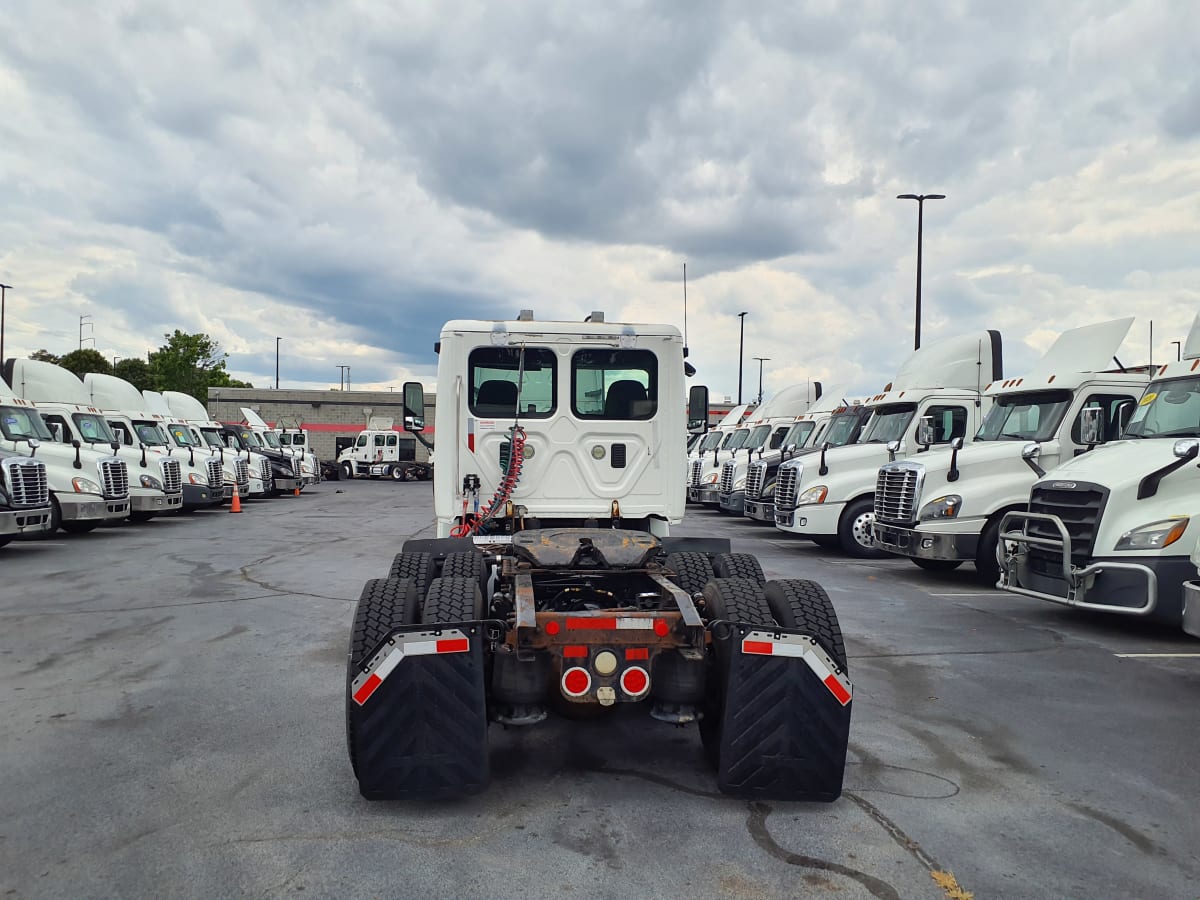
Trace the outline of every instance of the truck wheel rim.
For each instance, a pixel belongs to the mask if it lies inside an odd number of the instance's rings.
[[[866,512],[856,517],[852,524],[852,533],[855,540],[859,545],[870,550],[874,548],[873,533],[873,529],[874,513],[873,512]]]

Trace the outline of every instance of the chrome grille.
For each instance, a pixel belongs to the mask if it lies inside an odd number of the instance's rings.
[[[887,522],[910,523],[915,521],[923,468],[916,464],[905,464],[883,465],[878,471],[875,495],[875,515],[877,519]]]
[[[259,458],[259,475],[265,486],[270,487],[272,483],[272,472],[271,465],[268,459],[264,458]]]
[[[698,487],[700,483],[701,474],[703,469],[703,459],[692,460],[689,482],[691,486]]]
[[[293,477],[298,477],[300,473],[300,464],[298,458],[292,456],[291,461],[291,469]]]
[[[124,461],[115,459],[101,459],[98,464],[98,468],[101,479],[103,496],[108,499],[122,499],[127,497],[129,492],[129,485],[128,470]]]
[[[731,460],[726,462],[722,466],[719,481],[718,489],[720,494],[732,494],[736,468],[736,461]]]
[[[1039,485],[1032,488],[1029,507],[1030,512],[1055,515],[1062,521],[1071,538],[1073,564],[1084,565],[1092,553],[1096,532],[1107,497],[1104,490],[1095,485],[1080,483],[1071,488],[1057,488]],[[1029,535],[1057,540],[1062,539],[1058,530],[1047,523],[1031,519],[1027,524],[1026,531]],[[1039,562],[1051,560],[1061,561],[1062,554],[1049,548],[1031,547],[1030,552],[1031,561],[1040,572]],[[1052,566],[1044,571],[1053,572],[1056,566]]]
[[[797,484],[799,472],[798,467],[781,466],[776,484],[775,505],[777,510],[790,510],[796,508]]]
[[[7,459],[3,463],[5,481],[8,486],[12,504],[15,508],[36,508],[46,506],[49,502],[49,495],[47,471],[44,464],[34,459]]]
[[[210,458],[206,461],[206,468],[209,488],[215,490],[220,490],[223,485],[223,473],[220,459],[214,456]]]
[[[240,457],[235,460],[234,465],[235,479],[240,488],[248,487],[249,479],[249,467],[246,460]]]
[[[750,465],[745,486],[745,494],[747,499],[759,499],[764,485],[768,463],[759,461]]]
[[[163,487],[164,493],[179,493],[182,489],[182,479],[181,466],[178,460],[172,459],[165,459],[161,461]]]

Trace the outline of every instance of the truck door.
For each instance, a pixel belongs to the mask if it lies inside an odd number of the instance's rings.
[[[1103,421],[1102,441],[1106,442],[1118,439],[1128,423],[1129,419],[1137,404],[1137,399],[1133,394],[1095,393],[1089,395],[1072,422],[1069,438],[1072,448],[1072,455],[1078,455],[1086,450],[1081,439],[1082,410],[1097,407],[1103,410]]]
[[[56,414],[43,414],[42,417],[44,422],[54,436],[55,441],[59,443],[69,443],[77,438],[67,420],[63,416]]]
[[[399,460],[398,450],[399,436],[396,432],[391,432],[386,435],[386,444],[385,448],[384,461],[389,462],[395,462]]]
[[[934,431],[934,444],[946,444],[955,437],[966,439],[969,414],[966,407],[958,405],[931,405],[922,412],[916,419],[914,424],[918,429],[923,418],[927,417],[931,419]],[[920,445],[916,444],[915,437],[912,446],[916,450]]]

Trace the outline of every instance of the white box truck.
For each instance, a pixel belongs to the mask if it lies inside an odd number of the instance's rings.
[[[1040,466],[1051,468],[1092,448],[1082,437],[1082,421],[1088,409],[1100,408],[1105,412],[1101,441],[1116,439],[1149,380],[1149,374],[1108,371],[1134,319],[1126,318],[1065,331],[1027,375],[995,382],[986,389],[992,405],[971,445],[936,449],[881,466],[876,479],[874,535],[877,546],[929,570],[944,571],[971,561],[985,581],[994,585],[999,577],[1001,519],[1009,512],[1026,509],[1031,485],[1040,477],[1023,453],[1029,441],[1038,442]]]
[[[808,538],[823,547],[840,549],[858,558],[882,556],[883,552],[875,547],[872,530],[876,476],[881,463],[974,434],[982,423],[985,385],[1002,378],[1001,337],[997,331],[989,331],[937,341],[914,352],[902,366],[888,389],[870,399],[871,421],[858,444],[822,450],[813,456],[789,460],[780,466],[775,498],[775,521],[778,530]]]

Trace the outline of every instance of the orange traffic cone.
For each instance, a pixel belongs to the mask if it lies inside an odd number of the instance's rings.
[[[231,501],[230,512],[233,513],[241,513],[242,511],[239,496],[237,483],[235,480],[233,487],[233,493]]]
[[[294,496],[298,497],[301,495],[301,491],[299,486],[297,485],[294,489]]]

